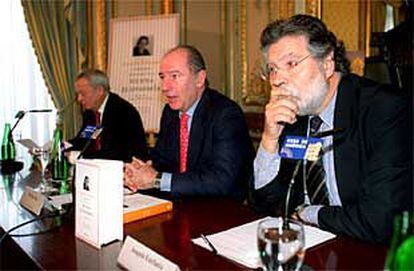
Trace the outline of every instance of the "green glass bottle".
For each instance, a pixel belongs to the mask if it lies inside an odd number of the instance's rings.
[[[388,252],[385,264],[385,270],[414,270],[414,213],[406,211],[404,211],[401,215],[397,215],[394,221],[394,228],[390,248]]]
[[[68,162],[63,152],[64,146],[63,144],[62,133],[61,129],[57,128],[56,129],[54,133],[54,137],[52,149],[51,156],[52,161],[51,162],[52,178],[56,180],[67,180],[68,176]]]
[[[6,123],[5,126],[4,131],[2,144],[1,151],[1,159],[4,161],[14,161],[15,159],[15,154],[16,152],[14,143],[11,131],[10,123]]]

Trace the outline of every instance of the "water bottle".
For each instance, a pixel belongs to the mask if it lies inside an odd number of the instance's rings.
[[[390,248],[387,254],[385,265],[385,270],[414,270],[414,213],[405,211],[401,214],[396,216],[394,222],[393,236],[392,237]]]
[[[6,161],[14,161],[15,157],[16,151],[11,131],[10,123],[6,123],[5,126],[4,131],[2,144],[1,151],[1,160]]]
[[[56,180],[67,180],[68,176],[68,162],[63,152],[64,148],[61,129],[57,128],[55,129],[52,150],[51,155],[52,160],[51,164],[52,178]]]

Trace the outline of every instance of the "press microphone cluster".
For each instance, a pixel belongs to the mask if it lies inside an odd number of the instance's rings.
[[[90,145],[92,141],[98,139],[102,133],[103,127],[99,127],[87,125],[85,128],[81,133],[81,137],[85,138],[87,140],[84,146],[80,152],[76,159],[78,159],[82,158],[84,154]]]
[[[322,141],[321,138],[338,134],[344,131],[343,127],[317,133],[311,135],[311,137],[287,136],[283,144],[281,151],[281,158],[287,158],[297,160],[294,169],[288,188],[285,200],[284,220],[283,229],[289,229],[289,225],[288,221],[290,200],[292,189],[302,161],[307,160],[312,161],[312,163],[317,163],[321,158]]]

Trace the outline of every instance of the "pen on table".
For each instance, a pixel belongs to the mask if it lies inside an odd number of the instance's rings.
[[[201,237],[203,240],[210,248],[213,252],[214,254],[218,254],[218,251],[217,250],[209,240],[204,234],[201,234]]]

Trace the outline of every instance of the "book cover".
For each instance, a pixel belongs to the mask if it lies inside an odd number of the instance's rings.
[[[167,212],[172,211],[173,205],[171,201],[166,200],[142,194],[137,193],[130,195],[124,195],[123,223],[125,224],[134,221]]]

